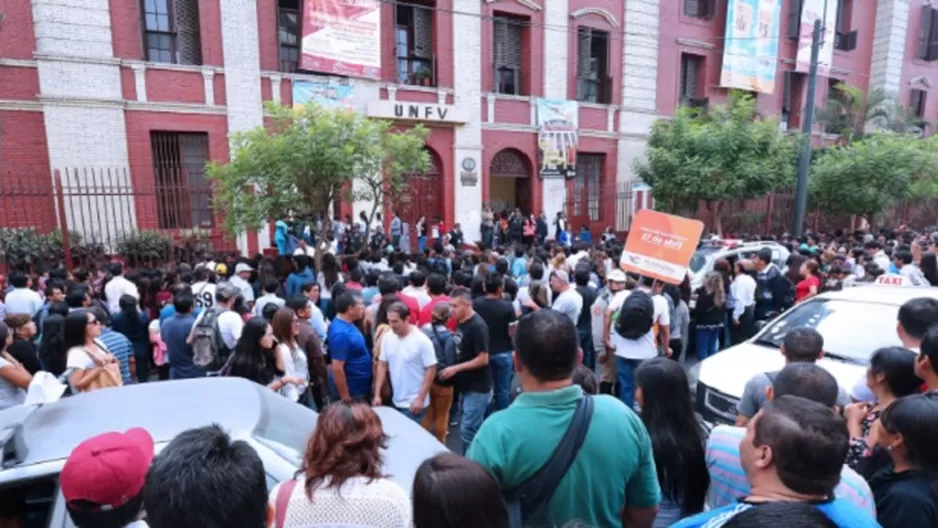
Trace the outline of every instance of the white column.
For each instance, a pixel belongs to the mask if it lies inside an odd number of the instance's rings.
[[[209,106],[215,106],[214,79],[215,71],[211,68],[204,68],[202,71],[203,81],[203,85],[205,104]]]
[[[136,97],[138,101],[146,102],[148,99],[146,85],[146,68],[144,63],[135,63],[131,65],[134,76]]]
[[[263,104],[261,90],[261,75],[259,55],[257,10],[255,2],[248,0],[226,0],[220,3],[221,11],[222,50],[225,63],[225,80],[228,130],[229,135],[250,130],[263,125]],[[260,251],[270,246],[271,242],[268,229],[261,229],[257,233]],[[238,236],[238,247],[245,254],[248,249],[247,233]]]
[[[39,77],[39,96],[43,109],[50,168],[63,170],[64,185],[83,188],[102,187],[120,191],[119,195],[74,198],[65,200],[65,219],[70,229],[81,231],[85,237],[110,245],[117,241],[121,233],[133,229],[135,225],[135,209],[132,196],[119,61],[113,57],[111,22],[108,0],[83,0],[77,4],[52,0],[31,0],[35,37],[35,54]],[[74,170],[67,179],[64,171],[67,167]],[[145,86],[142,95],[146,99]]]
[[[625,11],[623,29],[624,52],[622,56],[622,108],[619,114],[619,132],[617,170],[617,182],[621,183],[636,179],[632,166],[634,160],[643,156],[651,127],[657,117],[657,81],[659,57],[659,42],[660,0],[625,0]]]
[[[271,91],[272,101],[276,103],[281,103],[282,97],[281,93],[281,89],[282,77],[279,75],[271,75],[270,79],[271,87]]]
[[[910,0],[878,0],[876,8],[872,56],[871,58],[869,90],[881,89],[889,98],[898,98],[900,90],[900,82],[907,43],[910,4]],[[917,2],[914,8],[919,10],[924,3]],[[913,54],[916,47],[913,43]]]
[[[460,108],[464,108],[471,121],[454,129],[454,166],[446,169],[452,173],[447,176],[453,179],[455,192],[455,220],[460,223],[468,241],[475,242],[481,240],[480,230],[482,199],[482,175],[488,168],[482,166],[481,93],[481,14],[482,2],[478,0],[453,0],[452,31],[454,58],[454,105]],[[463,159],[473,159],[480,176],[475,186],[467,186],[462,183],[459,174],[462,169]],[[488,113],[493,112],[491,105]]]
[[[568,24],[570,19],[567,0],[549,0],[544,3],[544,41],[543,65],[544,77],[544,95],[546,99],[567,100],[568,77],[567,72],[569,40]],[[548,179],[542,181],[542,208],[549,221],[553,221],[558,211],[563,211],[566,200],[566,187],[564,179]],[[536,115],[536,108],[531,112]],[[536,173],[533,177],[540,177]]]

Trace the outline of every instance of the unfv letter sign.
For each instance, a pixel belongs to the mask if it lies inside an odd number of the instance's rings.
[[[448,105],[380,100],[369,102],[367,110],[367,116],[372,117],[396,120],[417,121],[432,123],[446,123],[459,124],[467,122],[465,116],[454,105]]]

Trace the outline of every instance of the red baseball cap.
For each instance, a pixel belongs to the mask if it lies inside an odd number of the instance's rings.
[[[111,510],[122,506],[139,495],[143,489],[148,471],[154,456],[154,442],[152,437],[144,428],[133,428],[124,433],[111,432],[88,439],[77,446],[68,457],[60,475],[60,487],[66,502],[73,507],[73,501],[86,501],[96,505],[91,511]]]

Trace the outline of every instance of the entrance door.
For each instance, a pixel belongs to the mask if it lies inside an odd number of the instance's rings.
[[[532,192],[530,167],[525,158],[520,152],[514,149],[504,149],[496,154],[491,163],[490,169],[489,194],[489,202],[496,215],[504,211],[509,212],[515,208],[520,208],[523,214],[531,213],[531,196]]]
[[[435,218],[443,218],[442,165],[438,156],[434,151],[428,148],[427,150],[430,157],[430,167],[426,173],[404,175],[404,188],[396,203],[389,204],[390,208],[397,211],[403,221],[408,223],[411,230],[411,236],[416,237],[414,230],[417,221],[421,216],[425,216],[428,222],[433,222]]]

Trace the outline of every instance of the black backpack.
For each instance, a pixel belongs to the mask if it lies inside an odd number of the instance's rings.
[[[623,338],[632,340],[639,339],[651,331],[654,321],[654,304],[651,296],[645,292],[635,289],[627,296],[620,310],[615,326],[616,332]]]

